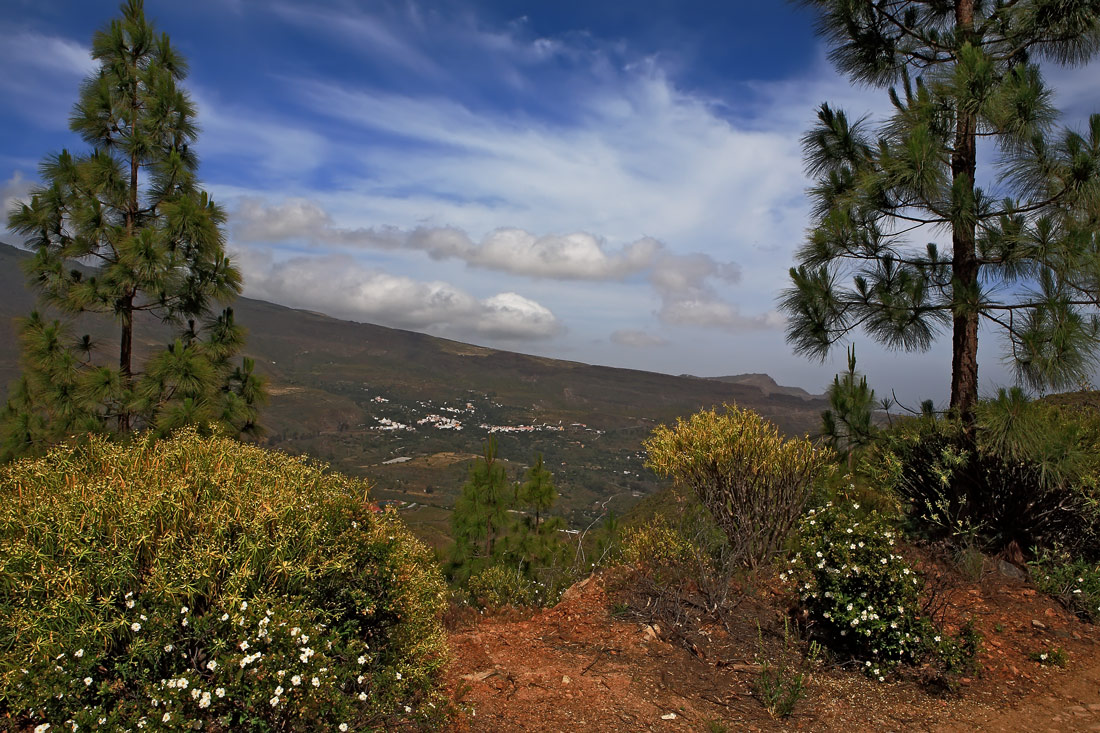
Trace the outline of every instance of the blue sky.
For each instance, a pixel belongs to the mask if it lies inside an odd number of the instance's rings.
[[[792,356],[774,303],[808,222],[799,140],[823,100],[858,114],[884,114],[888,102],[880,91],[853,87],[827,64],[808,10],[786,2],[617,1],[498,2],[147,0],[146,11],[191,62],[187,86],[198,105],[203,185],[230,211],[229,245],[245,275],[245,294],[299,307],[504,348],[581,361],[706,376],[759,371],[818,393],[844,365],[843,349],[823,365]],[[80,81],[93,67],[86,53],[93,32],[118,13],[115,0],[0,0],[0,193],[5,210],[33,184],[41,156],[66,146],[80,148],[66,124]],[[856,340],[861,365],[880,394],[894,390],[906,403],[930,396],[943,404],[948,392],[948,338],[924,356],[883,352],[861,335]],[[1094,67],[1048,73],[1071,123],[1100,108]],[[985,392],[1008,381],[994,334],[985,333],[980,356],[980,379]]]

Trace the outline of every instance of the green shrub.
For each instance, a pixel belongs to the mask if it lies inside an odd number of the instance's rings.
[[[437,686],[445,654],[445,637],[439,621],[445,589],[430,554],[392,513],[374,514],[367,503],[367,486],[309,462],[221,438],[203,439],[188,430],[167,441],[140,440],[126,446],[94,438],[78,449],[59,447],[40,459],[19,461],[0,470],[0,714],[18,727],[65,723],[91,729],[332,730],[386,727],[404,719],[427,723],[438,718],[443,700]]]
[[[467,583],[467,591],[476,603],[483,607],[497,607],[508,606],[519,607],[535,605],[535,584],[517,569],[500,565],[491,565],[472,576]]]
[[[818,510],[810,510],[801,523],[798,550],[790,563],[789,578],[796,586],[801,604],[811,623],[813,633],[835,652],[862,661],[870,675],[883,680],[887,670],[900,663],[914,663],[923,655],[930,642],[930,626],[922,616],[920,600],[921,578],[896,551],[896,535],[879,514],[872,513],[862,519],[835,505],[830,504]]]
[[[927,533],[967,544],[979,539],[998,548],[1015,542],[1022,548],[1064,546],[1076,554],[1100,559],[1100,506],[1097,483],[1100,472],[1100,420],[1094,412],[1026,401],[1017,391],[1008,391],[981,405],[972,437],[959,421],[926,417],[904,421],[885,434],[872,462],[877,479],[908,505],[909,514]]]
[[[1062,647],[1052,647],[1048,649],[1033,652],[1028,655],[1031,660],[1036,662],[1043,666],[1056,666],[1064,669],[1068,664],[1068,655]]]
[[[659,426],[645,444],[648,454],[647,465],[659,474],[672,477],[677,483],[693,490],[725,534],[737,562],[754,569],[767,562],[784,547],[818,480],[830,469],[833,451],[815,449],[808,439],[784,440],[776,427],[752,411],[728,406],[724,415],[711,410],[696,413],[686,420],[679,418],[675,427]]]
[[[1100,619],[1100,564],[1074,558],[1055,549],[1043,553],[1030,564],[1031,579],[1039,590],[1057,599],[1070,610],[1082,617],[1095,622]]]
[[[923,579],[896,550],[897,535],[885,518],[874,511],[860,516],[858,504],[845,507],[829,504],[808,512],[801,522],[798,549],[782,579],[794,584],[802,608],[809,620],[811,633],[839,656],[860,661],[864,672],[880,682],[897,665],[927,664],[934,676],[951,688],[956,676],[975,673],[981,638],[968,621],[954,637],[936,628],[922,608]]]
[[[692,546],[683,534],[670,526],[663,519],[655,519],[636,527],[630,527],[624,531],[621,547],[622,560],[626,563],[654,568],[681,564],[688,561],[694,554]]]

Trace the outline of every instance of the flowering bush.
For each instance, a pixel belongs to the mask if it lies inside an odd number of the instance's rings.
[[[41,459],[20,461],[0,471],[0,700],[0,712],[18,728],[45,725],[117,730],[354,730],[392,726],[402,719],[428,723],[440,717],[444,703],[436,684],[446,652],[439,617],[445,588],[429,553],[392,513],[374,514],[366,503],[366,485],[298,459],[220,438],[202,439],[190,430],[162,443],[140,440],[126,447],[94,438],[78,450],[60,447]]]
[[[888,671],[899,664],[910,664],[928,660],[946,676],[972,672],[980,640],[972,628],[966,624],[956,638],[941,632],[922,614],[920,599],[922,579],[896,551],[896,535],[882,516],[873,512],[861,519],[854,514],[858,504],[846,509],[831,503],[820,509],[809,511],[800,524],[799,549],[782,579],[795,584],[803,610],[807,613],[814,633],[833,651],[860,661],[867,675],[884,682]]]
[[[1094,622],[1100,620],[1100,564],[1088,562],[1079,558],[1075,559],[1058,549],[1042,553],[1031,565],[1031,578],[1039,590],[1057,599],[1075,613]]]

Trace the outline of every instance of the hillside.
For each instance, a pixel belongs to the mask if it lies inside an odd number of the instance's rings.
[[[537,451],[543,453],[561,491],[560,508],[574,525],[586,523],[611,509],[620,514],[658,486],[656,480],[643,466],[641,443],[655,425],[712,405],[732,403],[754,408],[791,434],[815,430],[825,402],[800,390],[779,387],[769,377],[705,379],[583,364],[479,347],[413,332],[348,321],[241,297],[233,305],[238,320],[249,332],[246,353],[257,361],[257,370],[270,378],[271,401],[263,416],[271,447],[316,456],[344,472],[375,479],[379,498],[418,504],[406,517],[429,539],[440,539],[452,501],[464,479],[467,463],[490,433],[499,440],[499,451],[516,477]],[[11,321],[34,307],[19,265],[28,252],[0,244],[0,384],[6,385],[18,375],[18,349]],[[138,352],[160,347],[170,334],[154,321],[138,325]],[[82,323],[95,337],[115,339],[100,323]]]

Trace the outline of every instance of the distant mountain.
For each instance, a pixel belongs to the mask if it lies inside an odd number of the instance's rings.
[[[644,465],[641,444],[655,426],[702,409],[730,402],[759,411],[788,433],[816,432],[824,402],[800,389],[780,387],[765,374],[706,379],[592,365],[495,350],[413,332],[348,321],[243,297],[233,303],[237,321],[248,329],[247,353],[270,380],[271,401],[263,416],[269,445],[289,451],[309,453],[348,473],[374,478],[378,497],[418,503],[422,520],[443,532],[449,508],[465,477],[466,465],[489,435],[499,440],[499,455],[512,461],[515,475],[539,451],[553,470],[562,495],[561,507],[574,523],[587,522],[610,508],[620,513],[659,485]],[[6,385],[18,375],[18,351],[12,319],[27,314],[34,305],[19,265],[29,253],[0,243],[0,384]],[[162,347],[173,335],[159,323],[138,323],[139,353]],[[80,329],[102,339],[117,339],[107,322],[87,320]]]
[[[761,390],[765,395],[782,394],[800,398],[804,400],[825,400],[825,395],[814,395],[801,388],[795,387],[781,386],[769,375],[761,373],[747,373],[738,375],[713,377],[709,379],[729,383],[751,385]]]

